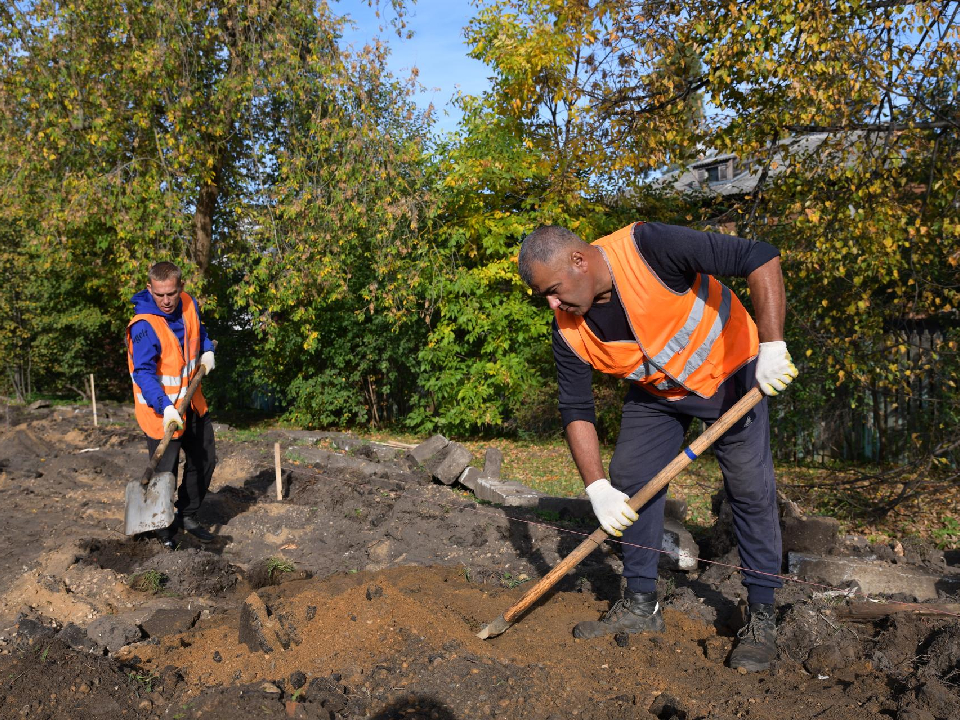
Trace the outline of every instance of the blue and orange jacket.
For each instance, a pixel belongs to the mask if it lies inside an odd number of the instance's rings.
[[[181,293],[181,301],[173,313],[167,315],[160,310],[149,291],[145,289],[130,298],[137,314],[128,323],[126,335],[128,366],[133,384],[136,416],[141,428],[150,438],[159,439],[163,437],[162,413],[168,405],[178,405],[199,366],[199,355],[214,348],[205,331],[196,301],[186,293]],[[190,405],[199,416],[207,413],[207,404],[202,392],[202,388],[198,388]]]

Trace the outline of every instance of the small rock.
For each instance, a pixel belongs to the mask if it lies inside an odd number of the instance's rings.
[[[306,675],[300,671],[296,671],[290,675],[290,682],[291,686],[295,689],[299,689],[305,685],[307,680]]]
[[[372,601],[373,599],[383,597],[384,592],[381,586],[375,586],[371,587],[368,587],[366,591],[366,597],[368,601]]]
[[[305,620],[310,621],[315,618],[317,611],[317,607],[312,605],[306,607]]]
[[[215,651],[213,655],[213,658],[214,662],[221,663],[222,661],[222,657],[219,651]]]
[[[615,642],[618,647],[628,647],[630,643],[630,638],[628,633],[623,632],[615,634],[614,638]]]
[[[264,682],[260,687],[261,691],[271,694],[280,694],[282,693],[281,689],[274,684],[269,682]]]

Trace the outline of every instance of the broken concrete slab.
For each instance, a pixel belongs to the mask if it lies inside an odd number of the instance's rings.
[[[472,458],[471,452],[464,446],[455,442],[449,442],[442,450],[427,461],[424,466],[431,474],[433,479],[446,485],[450,485],[456,481],[469,464]]]
[[[447,446],[449,442],[444,436],[437,434],[424,441],[411,450],[410,454],[416,462],[422,465],[424,464]]]
[[[269,653],[281,648],[290,649],[290,638],[277,621],[271,617],[268,608],[257,593],[251,593],[244,602],[241,610],[239,622],[239,641],[247,646],[251,651]]]
[[[690,532],[676,518],[665,518],[662,544],[662,549],[664,553],[660,555],[659,567],[687,572],[697,570],[698,564],[699,548]]]
[[[500,479],[501,475],[501,469],[503,461],[503,454],[498,448],[486,448],[483,467],[481,477],[491,479]]]
[[[58,628],[51,625],[41,616],[33,616],[25,613],[21,613],[17,616],[16,623],[16,635],[19,641],[32,645],[37,642],[48,640],[55,636],[58,632]]]
[[[99,655],[103,655],[105,650],[104,646],[89,637],[85,629],[73,623],[69,623],[57,634],[57,638],[69,646],[74,649]]]
[[[800,517],[784,517],[781,522],[783,546],[783,552],[794,552],[811,553],[819,555],[827,553],[838,545],[840,524],[835,518],[820,516],[802,516]]]
[[[524,507],[537,508],[544,494],[514,481],[502,481],[479,477],[477,481],[477,486],[474,492],[479,499],[500,505],[511,507]]]
[[[105,647],[109,653],[115,653],[123,647],[139,640],[144,636],[141,629],[135,624],[117,616],[111,615],[98,618],[88,625],[86,631],[89,638],[100,645]]]
[[[960,576],[943,576],[881,561],[850,558],[811,556],[799,553],[788,553],[788,571],[802,580],[840,588],[856,583],[865,595],[903,595],[915,597],[919,602],[939,599],[938,589],[946,593],[960,591]]]
[[[200,610],[188,607],[184,608],[162,609],[156,611],[147,619],[141,623],[141,628],[148,637],[160,637],[183,633],[192,628],[200,617]]]
[[[475,493],[476,491],[477,483],[481,475],[481,471],[477,468],[469,466],[461,473],[457,482]]]

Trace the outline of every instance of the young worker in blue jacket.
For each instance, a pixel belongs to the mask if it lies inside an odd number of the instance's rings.
[[[203,542],[211,542],[215,537],[197,521],[196,515],[209,488],[216,461],[214,433],[202,389],[198,387],[188,408],[181,414],[177,408],[196,372],[203,366],[208,374],[214,369],[214,345],[207,336],[196,301],[183,290],[182,271],[171,262],[159,262],[150,267],[146,289],[130,298],[136,313],[127,326],[128,365],[133,383],[136,417],[147,438],[148,451],[152,455],[159,445],[168,426],[174,425],[177,429],[157,468],[157,472],[177,472],[181,449],[185,457],[185,467],[176,502],[177,517],[171,526],[156,533],[164,546],[174,549],[177,529],[182,527]]]

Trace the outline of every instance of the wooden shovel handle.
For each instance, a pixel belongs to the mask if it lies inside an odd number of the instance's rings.
[[[145,486],[149,483],[155,470],[171,441],[173,435],[176,431],[172,424],[167,426],[162,439],[152,456],[141,480],[141,484]],[[206,373],[205,367],[200,365],[193,379],[188,386],[186,392],[181,401],[178,411],[183,419],[184,412],[190,405],[192,398]],[[213,341],[215,350],[217,343]]]
[[[761,400],[763,395],[759,388],[754,387],[692,443],[628,501],[629,506],[636,512],[641,508],[698,456],[707,449]],[[511,624],[558,581],[607,539],[608,535],[602,528],[598,528],[549,572],[525,593],[523,597],[503,614],[504,620]]]

